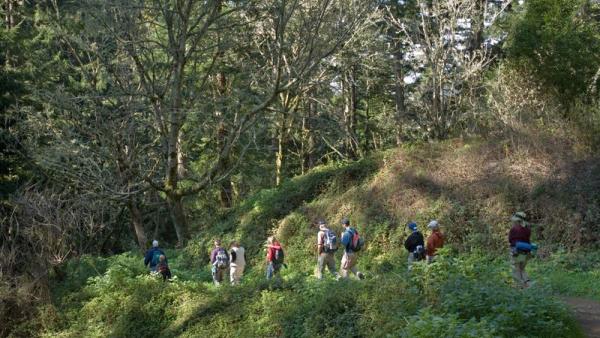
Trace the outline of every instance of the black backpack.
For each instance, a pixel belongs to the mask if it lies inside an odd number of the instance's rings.
[[[273,260],[272,260],[274,264],[283,264],[284,260],[284,252],[282,248],[280,246],[279,248],[274,250],[275,251],[274,253]]]

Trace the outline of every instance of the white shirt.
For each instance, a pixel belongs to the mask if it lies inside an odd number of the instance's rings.
[[[244,248],[240,246],[241,247],[232,247],[232,251],[234,251],[236,255],[236,260],[229,265],[233,266],[245,266],[246,262],[245,261],[245,252]]]

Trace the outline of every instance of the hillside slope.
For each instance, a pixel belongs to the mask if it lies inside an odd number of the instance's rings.
[[[534,270],[534,277],[541,279],[535,288],[523,291],[512,288],[505,257],[505,240],[508,216],[517,209],[529,212],[535,224],[534,238],[542,245],[541,258],[548,257],[555,247],[573,248],[594,242],[600,216],[597,204],[600,189],[598,160],[577,155],[561,140],[546,140],[535,145],[524,138],[520,141],[490,142],[475,140],[425,144],[392,150],[362,161],[317,168],[308,174],[285,182],[280,188],[261,191],[225,214],[197,222],[198,235],[184,250],[167,250],[175,280],[169,284],[147,275],[137,254],[131,253],[105,258],[87,257],[68,263],[66,280],[55,281],[53,304],[39,309],[39,317],[16,333],[70,337],[88,336],[291,337],[380,336],[435,337],[443,336],[466,337],[525,336],[560,337],[580,335],[567,308],[552,295],[555,290],[542,266]],[[367,246],[361,254],[359,268],[368,275],[365,281],[350,280],[336,282],[331,276],[322,282],[314,279],[316,219],[326,219],[337,231],[339,220],[347,215],[367,240]],[[421,227],[432,218],[439,220],[448,236],[448,245],[438,263],[431,265],[418,264],[407,274],[405,253],[402,244],[407,234],[405,227],[407,221],[416,220]],[[217,237],[227,241],[237,239],[247,248],[250,265],[242,286],[216,288],[210,282],[210,271],[207,261],[212,239]],[[288,268],[282,271],[283,283],[270,284],[264,281],[263,244],[268,234],[275,234],[285,247]],[[597,275],[597,268],[590,268],[590,279]]]

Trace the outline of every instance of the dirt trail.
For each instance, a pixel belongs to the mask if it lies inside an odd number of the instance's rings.
[[[588,337],[600,338],[600,303],[589,299],[570,297],[563,297],[562,299],[568,306],[572,308],[576,318],[580,324],[583,331]]]

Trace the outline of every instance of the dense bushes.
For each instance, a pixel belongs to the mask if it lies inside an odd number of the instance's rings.
[[[506,264],[501,260],[492,260],[479,255],[440,258],[435,265],[416,264],[411,273],[406,273],[405,256],[391,255],[389,271],[377,273],[380,268],[366,263],[376,258],[365,252],[360,265],[368,277],[366,281],[348,280],[336,281],[331,277],[319,282],[307,273],[315,262],[311,259],[304,259],[293,268],[299,271],[284,270],[284,283],[278,286],[266,283],[259,268],[249,273],[241,286],[216,288],[205,278],[199,279],[194,271],[185,271],[180,275],[177,268],[173,269],[178,278],[168,284],[146,273],[137,255],[127,254],[111,257],[103,274],[89,278],[86,285],[69,284],[73,288],[56,302],[58,308],[46,310],[37,320],[44,320],[45,336],[141,336],[227,337],[241,335],[248,337],[276,336],[281,337],[380,337],[401,335],[408,337],[484,337],[515,336],[568,337],[573,330],[571,319],[564,306],[554,300],[543,286],[522,292],[507,285]],[[172,266],[178,266],[180,257],[172,251]],[[74,266],[67,284],[79,278]],[[293,257],[297,249],[288,249],[288,255]],[[57,312],[61,314],[54,317],[48,314]],[[181,275],[192,276],[184,280]]]

